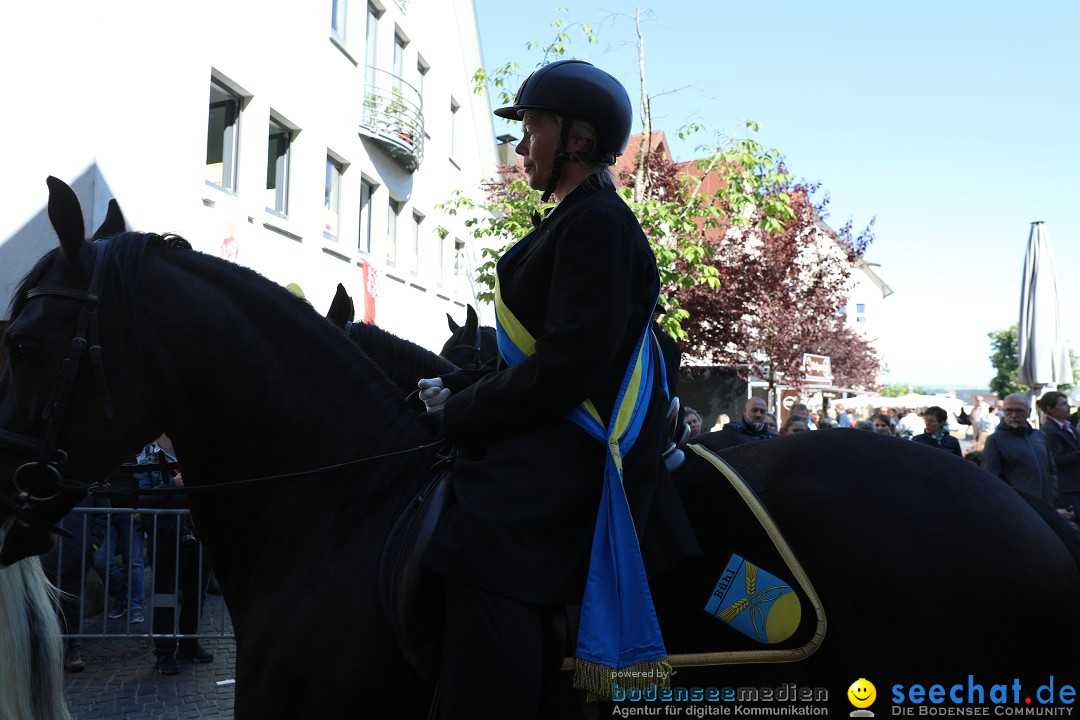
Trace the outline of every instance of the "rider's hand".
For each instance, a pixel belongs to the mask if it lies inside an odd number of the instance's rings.
[[[420,379],[417,386],[420,388],[419,396],[424,403],[428,412],[435,413],[441,412],[444,404],[451,394],[450,390],[443,387],[442,378]]]

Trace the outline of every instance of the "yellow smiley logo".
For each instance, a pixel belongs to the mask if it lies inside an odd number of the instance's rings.
[[[866,708],[873,704],[876,698],[876,689],[874,685],[864,678],[860,678],[849,687],[847,694],[849,700],[854,707],[862,709]]]

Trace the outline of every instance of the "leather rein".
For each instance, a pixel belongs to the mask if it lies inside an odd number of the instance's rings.
[[[81,305],[76,329],[67,358],[63,360],[59,374],[41,417],[46,423],[44,436],[40,439],[0,429],[0,446],[32,457],[36,455],[36,460],[19,466],[12,475],[13,495],[0,494],[0,501],[11,513],[0,528],[0,547],[1,551],[15,520],[22,525],[71,537],[70,533],[33,513],[34,506],[47,504],[58,498],[64,488],[63,478],[67,474],[86,477],[87,473],[69,460],[67,453],[57,447],[57,439],[65,421],[78,370],[84,358],[89,355],[106,420],[114,420],[113,408],[106,381],[99,333],[98,310],[101,303],[105,242],[100,240],[94,244],[93,266],[87,290],[54,286],[41,286],[30,289],[25,296],[27,301],[40,297],[56,297],[78,301]]]

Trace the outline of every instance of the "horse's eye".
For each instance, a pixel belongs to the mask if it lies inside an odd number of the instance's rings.
[[[15,339],[9,343],[9,353],[13,358],[24,359],[32,359],[38,355],[41,347],[39,342],[35,340],[23,339]]]

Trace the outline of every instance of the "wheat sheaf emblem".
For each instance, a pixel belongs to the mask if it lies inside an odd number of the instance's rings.
[[[788,585],[777,585],[757,591],[757,580],[758,568],[750,562],[745,563],[745,585],[746,595],[720,612],[718,616],[721,620],[730,623],[746,609],[750,608],[752,624],[759,641],[764,642],[768,641],[764,638],[765,612],[761,605],[774,601],[790,589]]]

